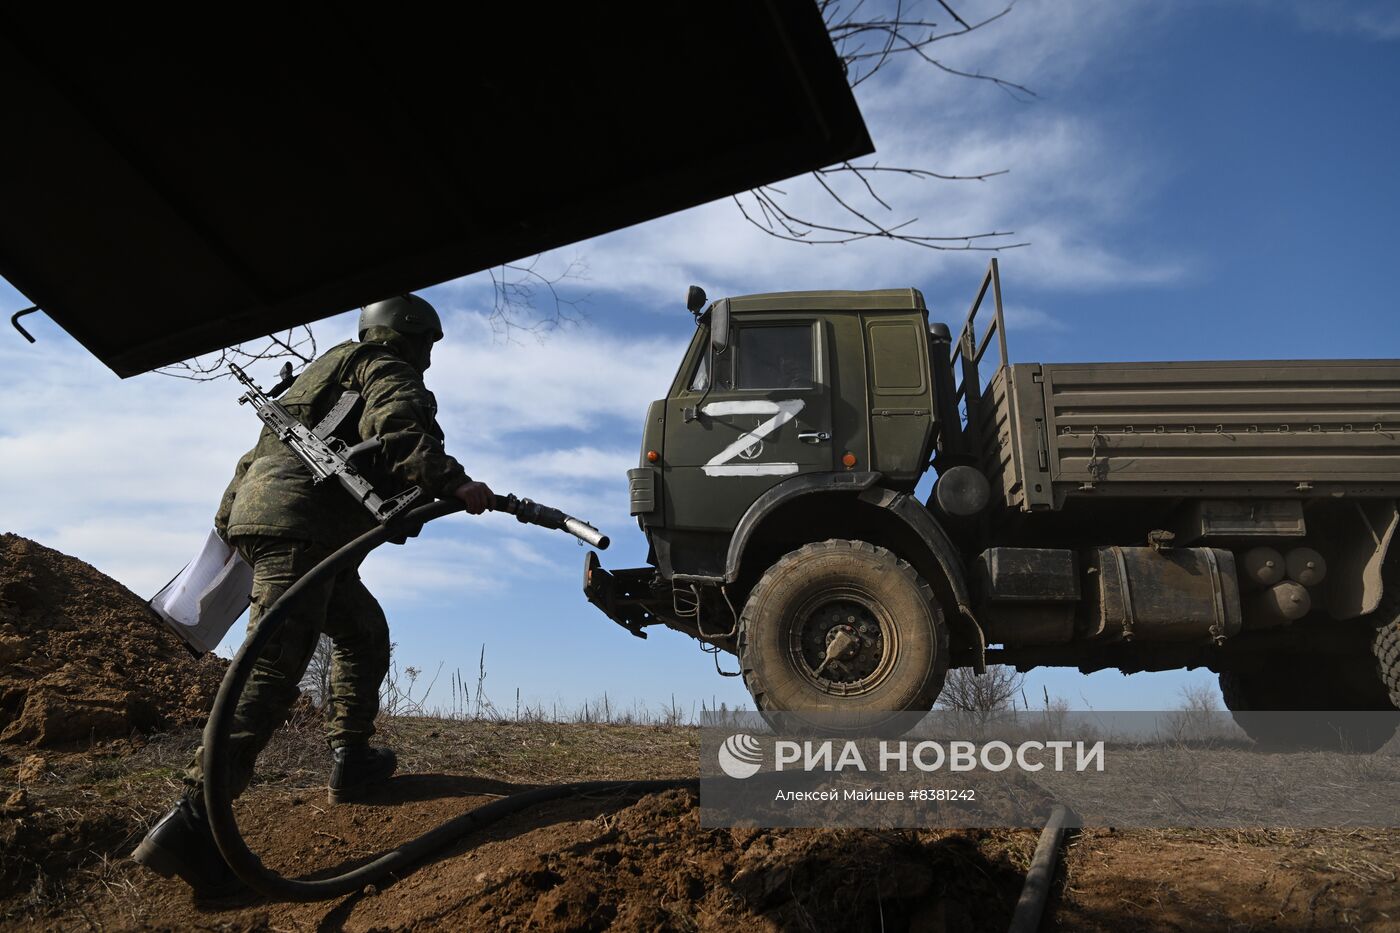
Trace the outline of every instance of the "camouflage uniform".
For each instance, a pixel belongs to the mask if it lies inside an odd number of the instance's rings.
[[[258,661],[239,701],[230,738],[231,786],[237,796],[251,779],[255,758],[287,715],[321,633],[329,634],[334,644],[327,737],[331,747],[364,743],[374,732],[379,687],[389,666],[389,633],[384,613],[353,566],[307,592]],[[358,463],[379,491],[390,494],[416,484],[431,496],[446,497],[469,479],[461,465],[443,451],[443,434],[436,421],[436,402],[421,378],[428,361],[422,343],[386,328],[371,327],[360,342],[350,341],[336,346],[308,366],[279,400],[295,418],[314,428],[349,390],[362,398],[334,434],[350,443],[378,434],[383,448]],[[335,481],[313,485],[310,473],[285,444],[264,428],[255,448],[241,458],[216,516],[215,527],[255,569],[249,631],[288,587],[337,548],[377,524]],[[184,778],[192,795],[202,793],[202,771],[198,751]]]

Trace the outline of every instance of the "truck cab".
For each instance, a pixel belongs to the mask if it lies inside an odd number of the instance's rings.
[[[866,292],[794,292],[723,299],[706,311],[665,400],[653,402],[644,435],[643,462],[630,475],[634,512],[651,539],[662,573],[706,577],[723,576],[728,541],[753,503],[775,487],[805,477],[863,477],[877,472],[886,487],[910,492],[927,467],[938,425],[933,418],[927,311],[917,289]],[[725,339],[714,341],[716,318]]]

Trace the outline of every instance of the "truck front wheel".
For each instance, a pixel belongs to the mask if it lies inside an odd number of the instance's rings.
[[[887,550],[864,541],[830,540],[805,546],[782,557],[763,576],[745,603],[738,630],[738,652],[745,682],[759,710],[869,713],[930,710],[942,687],[948,664],[948,636],[942,613],[932,591],[911,566]]]

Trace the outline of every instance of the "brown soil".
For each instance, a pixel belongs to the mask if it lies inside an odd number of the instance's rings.
[[[89,565],[17,535],[0,534],[0,741],[33,746],[68,745],[199,723],[205,715],[222,676],[222,662],[210,656],[197,662],[147,607],[144,600]]]
[[[1283,831],[1099,830],[1083,832],[1069,847],[1064,882],[1058,901],[1050,906],[1059,929],[1109,932],[1145,930],[1400,930],[1400,830],[1289,830]]]

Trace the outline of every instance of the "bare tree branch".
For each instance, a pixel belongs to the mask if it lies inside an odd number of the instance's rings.
[[[912,52],[948,73],[990,81],[1027,99],[1035,97],[1035,93],[1025,86],[991,76],[967,72],[947,66],[924,51],[933,44],[966,35],[986,27],[1010,13],[1016,2],[1012,0],[998,12],[974,23],[969,23],[945,0],[936,0],[938,5],[957,26],[946,28],[935,20],[905,16],[905,0],[898,0],[891,13],[865,15],[866,5],[863,0],[817,0],[830,36],[847,71],[848,81],[853,88],[867,80],[902,52]],[[918,6],[917,0],[908,6]]]
[[[489,318],[494,333],[508,341],[523,333],[541,337],[564,326],[580,322],[585,316],[582,308],[587,296],[567,296],[560,290],[563,282],[586,278],[586,264],[580,259],[571,260],[560,273],[548,273],[540,269],[540,255],[518,263],[508,263],[488,270],[493,290],[493,306]],[[161,374],[193,381],[213,381],[230,375],[227,364],[233,362],[245,367],[252,363],[279,360],[289,361],[297,372],[317,356],[317,342],[311,325],[303,326],[155,370]]]
[[[984,181],[1006,173],[1005,169],[967,175],[938,172],[922,168],[844,163],[811,173],[840,220],[820,220],[786,207],[787,192],[767,185],[733,197],[744,220],[777,239],[812,245],[833,245],[879,238],[937,250],[972,251],[995,251],[1027,245],[1008,230],[955,236],[922,234],[911,229],[918,219],[884,220],[876,212],[893,213],[893,205],[875,187],[876,176],[900,176],[919,180]],[[899,56],[910,53],[942,73],[961,78],[989,82],[1023,103],[1037,96],[1027,86],[995,76],[952,66],[931,54],[931,45],[980,30],[1006,16],[1014,6],[1014,0],[995,14],[971,23],[946,0],[933,0],[950,22],[945,23],[914,13],[919,0],[897,0],[889,10],[871,10],[864,0],[818,0],[819,9],[853,88],[865,82]],[[853,178],[858,186],[853,196],[841,193],[830,181],[841,174]],[[855,202],[856,195],[872,203],[868,208]]]
[[[331,675],[333,667],[333,641],[323,633],[319,638],[316,647],[300,682],[299,687],[303,694],[307,695],[313,706],[320,710],[325,710],[330,701],[331,694],[330,687]]]
[[[819,181],[835,202],[858,220],[864,223],[864,227],[835,225],[793,215],[780,205],[767,187],[752,190],[746,193],[757,205],[762,216],[755,218],[738,194],[733,199],[743,217],[750,223],[776,238],[807,245],[826,245],[847,243],[874,238],[885,238],[931,249],[953,251],[994,251],[1021,246],[1026,243],[984,242],[1011,237],[1011,232],[993,231],[955,236],[939,236],[904,233],[903,229],[917,222],[918,218],[911,218],[900,223],[886,226],[877,223],[845,202],[817,176]]]
[[[964,667],[949,669],[937,702],[938,707],[970,714],[975,721],[985,724],[993,719],[996,714],[1014,707],[1015,698],[1023,688],[1025,675],[1008,666],[991,664],[982,675],[977,674],[970,668]]]
[[[276,334],[227,348],[218,352],[156,369],[155,373],[198,382],[218,380],[229,375],[227,364],[233,362],[245,367],[251,363],[285,359],[298,368],[310,363],[317,356],[317,344],[315,335],[310,326],[304,325],[289,330],[282,334]]]
[[[969,26],[945,0],[938,0],[941,7],[959,24],[969,31],[973,28]]]
[[[581,258],[572,259],[559,274],[547,275],[539,270],[540,254],[520,263],[507,263],[489,270],[494,292],[493,310],[489,318],[494,334],[512,341],[518,332],[541,337],[566,325],[579,323],[585,316],[581,308],[587,297],[565,297],[560,290],[561,282],[587,278],[587,265]],[[536,300],[548,298],[543,314],[536,304]]]

